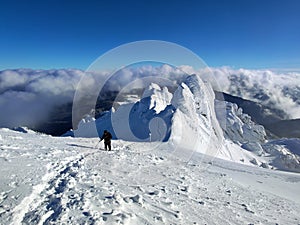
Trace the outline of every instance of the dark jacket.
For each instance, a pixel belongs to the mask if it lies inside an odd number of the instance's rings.
[[[104,138],[104,142],[106,143],[109,143],[111,141],[112,137],[111,133],[107,131],[104,131],[104,132],[101,138],[101,142]]]

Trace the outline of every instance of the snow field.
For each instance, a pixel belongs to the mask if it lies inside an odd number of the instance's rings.
[[[275,171],[244,165],[209,157],[196,152],[188,157],[181,157],[179,149],[174,152],[168,144],[156,147],[154,143],[139,143],[120,141],[113,141],[113,151],[109,152],[94,148],[99,140],[95,138],[54,138],[49,136],[32,133],[23,133],[1,129],[0,158],[1,162],[0,171],[1,180],[0,191],[0,224],[277,224],[300,224],[300,218],[298,214],[300,210],[300,174]],[[102,142],[99,148],[103,148]],[[182,154],[186,154],[184,149]]]

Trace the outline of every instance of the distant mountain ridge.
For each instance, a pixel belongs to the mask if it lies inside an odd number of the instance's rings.
[[[239,107],[243,109],[243,112],[251,116],[252,120],[257,123],[262,125],[266,128],[268,136],[274,138],[274,136],[280,138],[284,137],[289,138],[300,138],[300,119],[288,120],[282,119],[286,116],[283,110],[271,108],[270,106],[265,106],[260,103],[248,100],[225,93],[215,92],[216,99],[221,100],[225,100],[225,101],[237,104]]]
[[[265,125],[266,128],[270,130],[276,135],[279,137],[294,138],[300,138],[300,119],[296,119],[292,120],[283,120],[279,121],[269,124]]]
[[[258,103],[266,107],[279,110],[276,114],[280,117],[280,120],[296,119],[300,118],[300,74],[296,72],[282,73],[269,70],[258,70],[234,69],[226,67],[214,68],[211,70],[211,74],[204,76],[203,79],[209,80],[211,75],[216,81],[213,89],[225,93]]]

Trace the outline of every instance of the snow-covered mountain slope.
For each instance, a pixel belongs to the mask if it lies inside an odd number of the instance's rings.
[[[98,141],[98,138],[80,138],[52,137],[31,132],[25,133],[0,128],[0,224],[138,224],[300,224],[300,197],[300,174],[282,172],[247,166],[206,156],[196,152],[189,158],[184,160],[180,155],[185,153],[183,149],[176,154],[169,149],[168,143],[155,147],[155,142],[149,143],[142,142],[136,143],[117,140],[113,141],[113,152],[107,152],[94,148]]]
[[[242,108],[244,112],[251,116],[253,120],[254,121],[259,124],[265,125],[276,122],[281,121],[285,116],[285,112],[282,110],[269,107],[258,102],[247,100],[240,97],[235,96],[222,92],[215,92],[217,100],[225,101],[237,104],[240,108]]]
[[[128,104],[124,104],[115,110],[113,109],[102,116],[95,121],[89,117],[81,121],[77,130],[74,131],[74,135],[78,137],[99,137],[105,129],[110,130],[115,138],[130,141],[167,141],[173,149],[180,148],[201,152],[213,156],[218,155],[223,157],[227,156],[226,151],[218,151],[222,148],[225,148],[227,145],[222,146],[224,139],[222,132],[216,117],[214,106],[214,95],[213,91],[209,85],[204,83],[197,75],[191,75],[180,85],[173,95],[169,92],[167,88],[160,88],[157,84],[152,84],[145,92],[141,100],[135,103]],[[241,160],[231,158],[231,160]]]
[[[233,142],[239,146],[245,151],[248,151],[259,157],[249,158],[248,159],[251,163],[267,168],[272,168],[289,171],[300,172],[300,139],[291,139],[267,140],[266,137],[266,133],[264,127],[253,122],[250,116],[243,113],[242,109],[235,104],[228,102],[223,102],[216,100],[216,107],[217,114],[220,118],[218,107],[223,107],[224,103],[226,106],[226,123],[220,123],[224,132],[225,138]],[[227,150],[232,152],[232,147],[228,147]],[[240,159],[244,162],[247,159]]]
[[[215,100],[215,96],[213,90],[196,75],[191,75],[185,80],[172,95],[167,88],[161,88],[155,84],[151,84],[144,94],[141,100],[134,103],[124,104],[115,110],[113,109],[96,120],[89,116],[81,121],[77,129],[73,133],[78,137],[99,137],[105,129],[110,130],[115,138],[130,141],[148,142],[151,141],[167,141],[171,149],[182,148],[199,152],[224,159],[245,164],[300,172],[300,162],[299,157],[288,150],[282,151],[272,151],[271,146],[277,149],[282,149],[275,145],[266,144],[266,133],[263,126],[255,124],[249,115],[243,113],[241,109],[235,104],[227,102]]]
[[[262,145],[263,149],[267,153],[269,158],[271,159],[270,164],[270,165],[282,170],[287,170],[291,171],[300,172],[300,139],[276,139],[278,140],[273,140],[269,141]]]

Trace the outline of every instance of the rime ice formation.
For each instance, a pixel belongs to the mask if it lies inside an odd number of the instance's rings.
[[[249,115],[243,113],[242,109],[233,103],[215,100],[214,92],[209,84],[204,82],[196,75],[189,76],[180,84],[175,92],[171,94],[166,87],[161,88],[159,85],[152,83],[144,92],[141,99],[134,103],[123,104],[116,109],[104,113],[98,120],[88,117],[82,120],[79,124],[78,129],[74,131],[75,137],[97,137],[102,134],[103,130],[107,129],[111,131],[115,139],[121,139],[126,141],[143,142],[154,142],[159,141],[168,142],[172,148],[179,149],[185,149],[200,152],[209,155],[236,162],[272,168],[278,168],[291,171],[300,171],[299,157],[283,145],[279,145],[275,142],[266,141],[266,133],[263,126],[254,123]]]

